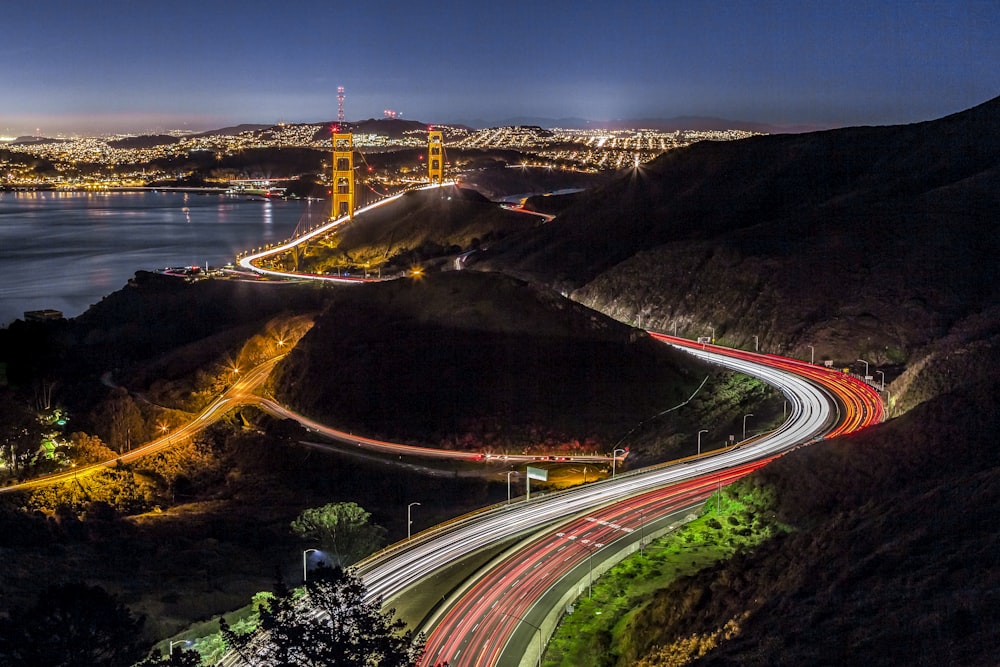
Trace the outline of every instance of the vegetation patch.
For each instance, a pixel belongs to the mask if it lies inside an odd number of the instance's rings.
[[[657,619],[642,615],[656,593],[671,583],[740,552],[745,552],[790,528],[776,520],[773,509],[773,496],[762,487],[754,487],[739,481],[710,497],[698,518],[645,546],[642,552],[628,556],[593,584],[593,597],[581,597],[574,604],[574,610],[564,616],[545,653],[544,664],[548,667],[608,667],[633,664],[643,648],[635,644],[645,635],[640,625],[655,623]],[[715,640],[703,638],[689,642],[692,647],[704,646]]]

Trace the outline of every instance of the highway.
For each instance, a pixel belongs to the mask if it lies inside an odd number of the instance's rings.
[[[388,603],[422,580],[464,558],[501,541],[519,537],[532,538],[530,548],[543,550],[519,555],[514,561],[542,564],[539,558],[559,560],[553,553],[564,554],[558,538],[595,545],[614,542],[607,533],[581,530],[572,520],[581,518],[596,526],[618,526],[622,534],[634,532],[636,516],[650,524],[708,496],[721,483],[727,483],[758,468],[772,458],[800,445],[863,428],[883,420],[882,400],[873,388],[844,374],[793,359],[734,350],[653,333],[653,337],[711,363],[761,379],[781,391],[790,405],[789,418],[778,428],[716,453],[622,474],[612,478],[527,501],[500,505],[458,518],[382,550],[351,568],[366,583],[368,600],[380,597]],[[516,629],[529,622],[517,622],[557,578],[592,554],[588,548],[565,554],[562,574],[542,568],[523,596],[511,596],[494,587],[493,568],[485,568],[466,584],[479,594],[465,611],[448,612],[471,602],[458,592],[431,621],[429,650],[437,652],[434,660],[454,660],[462,664],[483,664],[480,659],[498,660],[497,664],[519,664],[525,649],[509,642]],[[220,663],[227,666],[245,664],[232,653]],[[462,625],[468,613],[479,614],[480,624]],[[500,613],[493,602],[503,599],[505,612]],[[515,606],[506,611],[510,599],[516,600]],[[539,643],[545,642],[538,624]],[[627,521],[621,512],[632,513]]]
[[[556,586],[585,595],[593,576],[593,558],[600,558],[622,541],[632,545],[662,517],[670,517],[690,511],[718,489],[764,465],[766,459],[673,485],[612,504],[547,529],[525,546],[506,556],[464,590],[450,606],[438,613],[428,626],[434,627],[428,639],[423,665],[432,665],[447,660],[452,667],[486,665],[517,665],[527,651],[530,662],[534,663],[540,646],[549,635],[558,613],[550,620],[549,610],[538,601]],[[514,640],[517,630],[525,626],[520,643]],[[574,587],[579,578],[574,573],[581,575],[584,583]],[[560,612],[564,605],[558,604],[555,609]]]
[[[499,562],[485,568],[426,623],[429,637],[424,665],[447,661],[452,665],[512,665],[532,663],[524,649],[535,651],[535,634],[542,645],[552,629],[544,623],[553,610],[535,608],[536,601],[561,579],[607,545],[664,516],[705,500],[715,489],[753,471],[781,453],[801,444],[862,428],[883,419],[881,399],[871,387],[840,373],[782,357],[741,352],[658,335],[654,336],[703,359],[760,378],[780,389],[792,405],[790,417],[779,429],[752,439],[720,454],[605,481],[552,496],[512,509],[501,508],[496,519],[481,517],[470,526],[423,543],[407,567],[419,570],[443,567],[449,558],[462,557],[453,550],[460,545],[468,550],[511,535],[536,533],[531,542]],[[388,598],[397,593],[393,587],[405,590],[406,571],[367,563],[360,569],[371,592]],[[511,638],[520,627],[522,643],[512,646]]]
[[[527,463],[545,461],[575,462],[609,464],[613,458],[609,455],[560,455],[556,456],[519,454],[485,455],[479,452],[467,452],[389,442],[357,435],[327,426],[289,409],[270,399],[262,397],[250,397],[249,401],[253,402],[266,412],[277,418],[295,420],[309,431],[333,440],[364,449],[386,454],[414,456],[428,458],[472,461],[481,462]],[[619,455],[614,459],[621,464],[627,455]]]
[[[501,539],[532,532],[549,523],[653,490],[763,459],[837,431],[847,416],[858,423],[872,423],[882,420],[881,405],[876,393],[861,383],[856,386],[840,387],[829,377],[830,385],[819,385],[784,368],[768,366],[744,358],[749,354],[696,349],[685,346],[685,350],[706,360],[761,379],[776,387],[788,398],[790,409],[789,419],[775,431],[752,439],[720,454],[621,475],[617,477],[512,506],[501,506],[415,537],[411,542],[398,544],[360,563],[355,570],[364,577],[370,595],[391,598],[434,570]],[[843,410],[834,397],[846,391],[869,392],[874,398],[857,400],[868,416],[853,418],[853,410]],[[794,360],[769,360],[774,365],[794,365]]]

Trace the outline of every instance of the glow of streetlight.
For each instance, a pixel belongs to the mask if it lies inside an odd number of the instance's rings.
[[[698,432],[697,436],[698,442],[698,446],[697,451],[699,456],[701,453],[701,437],[702,433],[707,433],[708,431],[707,429],[703,429]]]
[[[187,646],[192,644],[192,640],[171,640],[169,643],[168,655],[171,656],[173,655],[173,650],[175,645],[180,644]]]
[[[744,415],[743,420],[743,440],[746,440],[746,421],[748,417],[750,417],[755,416],[751,413],[749,414]]]
[[[319,549],[311,548],[303,551],[303,582],[307,581],[307,560],[308,554],[314,552],[319,553],[320,551]]]

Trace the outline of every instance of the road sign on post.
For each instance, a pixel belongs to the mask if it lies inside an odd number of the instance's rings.
[[[527,466],[526,471],[527,480],[526,481],[526,502],[530,500],[530,483],[531,479],[542,481],[547,481],[547,475],[548,471],[544,469]]]

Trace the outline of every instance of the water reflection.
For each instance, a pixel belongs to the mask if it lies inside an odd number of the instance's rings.
[[[65,192],[0,193],[0,325],[5,325],[28,310],[51,308],[61,310],[69,317],[75,316],[113,290],[120,288],[140,269],[150,270],[175,265],[221,265],[232,260],[237,252],[291,236],[307,211],[303,201],[252,202],[218,195],[154,192],[69,193]]]

